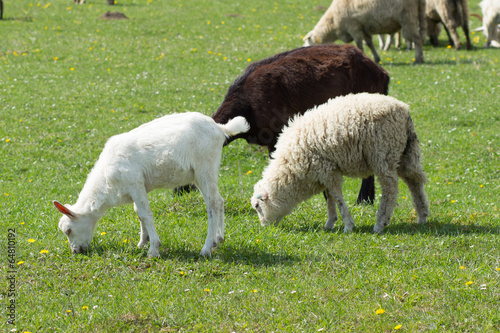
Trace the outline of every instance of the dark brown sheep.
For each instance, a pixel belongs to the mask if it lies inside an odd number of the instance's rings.
[[[231,137],[225,144],[242,137],[250,143],[266,146],[271,154],[274,150],[278,135],[294,114],[302,114],[312,107],[325,103],[328,99],[343,95],[362,92],[388,94],[389,76],[385,70],[352,45],[338,45],[330,44],[304,47],[281,53],[249,65],[244,72],[230,87],[223,102],[212,117],[217,123],[225,123],[238,116],[243,116],[250,125],[250,130],[246,133]],[[358,202],[366,201],[372,203],[374,199],[374,180],[372,176],[364,180],[358,198]]]

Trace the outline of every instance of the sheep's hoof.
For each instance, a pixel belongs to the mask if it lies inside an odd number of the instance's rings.
[[[327,222],[325,224],[324,228],[328,230],[329,230],[333,229],[335,224],[336,220],[332,221],[331,220],[327,220]]]
[[[159,250],[153,250],[150,249],[149,253],[148,251],[148,257],[154,257],[158,258],[160,257]]]
[[[374,227],[374,229],[373,229],[375,233],[379,234],[380,233],[384,230],[384,226],[383,225],[381,226],[378,224],[377,223]]]
[[[353,230],[353,226],[345,226],[343,231],[345,232],[343,233],[351,233]]]

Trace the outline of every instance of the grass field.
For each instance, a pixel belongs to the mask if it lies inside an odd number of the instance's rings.
[[[316,6],[329,6],[329,1],[289,1],[121,0],[112,8],[103,0],[90,0],[79,6],[70,1],[4,0],[4,20],[0,22],[0,191],[2,275],[0,330],[23,332],[333,332],[387,332],[395,330],[411,332],[491,332],[500,330],[500,157],[500,71],[500,50],[484,49],[485,37],[479,33],[472,34],[474,51],[448,49],[444,31],[439,48],[424,46],[425,65],[411,65],[415,53],[393,49],[379,55],[391,78],[390,95],[410,104],[423,152],[431,214],[427,225],[417,225],[407,188],[400,181],[400,192],[392,223],[381,236],[372,234],[379,197],[374,206],[354,206],[361,180],[345,179],[344,194],[357,226],[352,234],[343,234],[340,222],[334,231],[325,231],[326,205],[321,194],[304,203],[275,227],[262,228],[248,201],[267,161],[266,150],[239,140],[224,149],[219,184],[225,202],[226,240],[208,261],[198,255],[206,235],[207,216],[200,192],[174,198],[171,190],[151,192],[150,199],[162,245],[160,259],[148,259],[146,250],[137,249],[140,227],[132,205],[112,208],[98,224],[89,254],[71,255],[65,236],[56,227],[60,217],[50,200],[74,203],[107,138],[165,114],[195,110],[211,116],[221,102],[230,84],[250,62],[302,45],[300,38],[313,28],[322,13]],[[129,19],[109,21],[98,18],[108,10],[124,13]],[[470,0],[471,13],[480,13],[477,0]],[[481,22],[471,17],[470,26],[475,29]],[[14,312],[15,324],[8,322]]]

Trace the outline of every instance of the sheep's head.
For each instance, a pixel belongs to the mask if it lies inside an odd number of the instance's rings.
[[[78,253],[87,252],[89,246],[92,241],[94,229],[96,224],[95,218],[91,216],[76,213],[69,207],[63,205],[57,201],[53,201],[55,206],[63,215],[59,222],[59,227],[63,233],[67,236],[70,247],[73,253]]]
[[[254,190],[254,194],[251,199],[251,205],[257,212],[262,226],[266,226],[273,222],[278,225],[282,218],[290,213],[293,208],[290,209],[286,202],[278,199],[278,198],[270,196],[269,193],[264,187],[261,181],[255,185]]]
[[[303,38],[304,44],[303,46],[311,46],[319,43],[315,40],[315,32],[316,31],[312,30]]]

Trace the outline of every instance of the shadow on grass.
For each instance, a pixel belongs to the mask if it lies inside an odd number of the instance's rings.
[[[233,263],[254,266],[266,267],[278,265],[291,265],[304,259],[287,254],[270,253],[255,246],[249,246],[245,244],[230,244],[230,242],[226,242],[214,250],[211,258],[205,258],[201,256],[199,250],[195,251],[183,248],[175,248],[163,246],[160,247],[160,258],[157,260],[169,260],[191,262],[196,262],[210,260],[219,260],[226,263]],[[143,259],[147,258],[148,245],[145,249],[132,249],[123,247],[120,243],[111,242],[104,244],[93,244],[87,253],[79,254],[89,257],[96,255],[103,258],[108,256],[119,257],[123,256],[130,258],[135,257]]]
[[[392,223],[387,226],[381,234],[391,235],[404,234],[412,235],[421,234],[430,235],[438,237],[445,236],[472,235],[470,234],[480,235],[489,234],[496,235],[500,235],[500,226],[492,225],[464,224],[449,222],[441,222],[434,220],[424,224],[399,222]],[[324,229],[323,223],[316,223],[309,225],[292,225],[288,224],[280,227],[284,230],[291,232],[302,233],[323,231],[327,233],[343,233],[343,225],[341,221],[338,221],[334,228],[330,230]],[[354,233],[360,233],[373,234],[373,229],[374,225],[364,225],[354,227]]]

